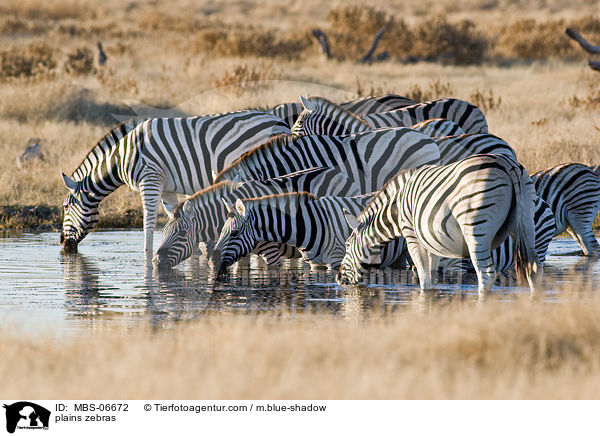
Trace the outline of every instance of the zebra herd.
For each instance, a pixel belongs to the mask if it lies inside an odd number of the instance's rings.
[[[480,294],[489,292],[499,272],[515,271],[518,278],[534,292],[541,284],[542,268],[551,238],[567,230],[588,256],[600,256],[600,248],[591,227],[600,206],[600,177],[588,166],[574,163],[562,164],[530,176],[519,162],[513,149],[504,140],[488,132],[487,120],[480,109],[468,102],[448,97],[419,104],[394,94],[335,103],[320,97],[301,97],[300,103],[284,103],[268,111],[249,110],[206,116],[171,118],[134,118],[115,127],[94,146],[71,176],[61,174],[69,192],[64,203],[64,218],[60,241],[65,252],[73,251],[97,222],[99,202],[123,184],[140,193],[142,198],[146,257],[152,256],[153,236],[160,201],[170,219],[163,231],[163,241],[152,261],[157,268],[171,268],[189,257],[200,243],[215,244],[210,258],[219,274],[250,252],[263,256],[268,264],[279,265],[282,258],[302,257],[312,264],[339,269],[337,280],[341,285],[365,282],[369,268],[403,267],[414,265],[422,290],[433,287],[439,269],[474,268]]]

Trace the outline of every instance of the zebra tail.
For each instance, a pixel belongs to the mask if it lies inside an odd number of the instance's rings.
[[[512,170],[511,173],[516,180],[514,182],[517,205],[516,206],[513,249],[515,269],[519,284],[526,285],[529,279],[529,285],[533,287],[537,279],[537,275],[541,265],[535,248],[535,242],[534,205],[536,193],[534,186],[529,176],[525,170],[521,168],[521,173],[519,177],[516,173],[519,168],[515,166]]]

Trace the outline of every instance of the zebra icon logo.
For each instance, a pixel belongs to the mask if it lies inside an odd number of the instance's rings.
[[[31,402],[22,401],[7,405],[2,405],[6,410],[6,428],[9,433],[14,433],[16,429],[48,429],[50,415],[50,411],[43,407]]]

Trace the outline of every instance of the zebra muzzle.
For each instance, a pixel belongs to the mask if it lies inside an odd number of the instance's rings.
[[[71,238],[65,237],[63,233],[61,233],[60,238],[60,244],[62,248],[64,253],[69,254],[77,253],[77,247],[78,245],[75,239]]]

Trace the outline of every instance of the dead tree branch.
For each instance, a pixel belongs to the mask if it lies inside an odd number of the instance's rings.
[[[328,39],[325,33],[319,29],[313,29],[312,32],[313,35],[316,39],[319,45],[319,51],[321,55],[328,59],[332,58]]]
[[[370,63],[370,62],[383,60],[387,58],[387,51],[379,55],[373,60],[373,55],[381,38],[388,28],[385,26],[379,30],[376,34],[374,38],[373,42],[370,48],[364,57],[359,62],[366,63]]]
[[[565,32],[569,37],[578,42],[583,49],[589,53],[594,54],[600,54],[600,45],[593,45],[583,38],[583,36],[574,30],[569,28],[567,28]]]
[[[592,69],[596,71],[600,71],[600,61],[596,61],[588,60],[588,64]]]

